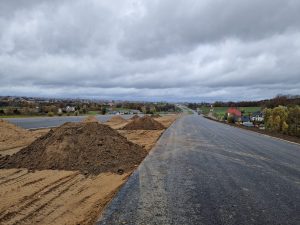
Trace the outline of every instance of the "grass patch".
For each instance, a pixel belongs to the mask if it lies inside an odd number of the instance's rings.
[[[88,115],[97,115],[101,113],[98,111],[88,111]]]

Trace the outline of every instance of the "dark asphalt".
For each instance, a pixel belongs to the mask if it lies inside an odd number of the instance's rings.
[[[101,219],[97,224],[115,224],[162,225],[172,224],[185,225],[211,225],[233,224],[237,225],[252,224],[267,225],[300,224],[300,146],[248,131],[229,126],[202,118],[201,116],[191,115],[179,119],[166,131],[150,154],[131,177],[105,211]]]
[[[62,117],[42,117],[22,118],[11,118],[5,119],[17,125],[26,129],[32,129],[43,128],[54,127],[59,126],[66,122],[79,122],[83,120],[86,116],[64,116]],[[106,122],[109,119],[115,115],[97,115],[96,118],[102,122]],[[120,115],[126,119],[127,119],[133,116],[131,115]]]

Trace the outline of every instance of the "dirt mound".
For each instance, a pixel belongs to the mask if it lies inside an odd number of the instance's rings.
[[[143,148],[130,142],[116,131],[106,125],[99,124],[100,123],[66,123],[54,130],[49,131],[46,135],[42,136],[27,147],[21,150],[17,153],[9,157],[0,158],[0,168],[26,168],[34,170],[50,169],[59,170],[78,170],[85,174],[98,174],[104,172],[108,172],[121,173],[130,171],[143,160],[147,153]]]
[[[156,121],[152,118],[148,116],[144,116],[136,119],[132,121],[123,127],[122,130],[162,130],[166,128],[160,123]]]
[[[107,122],[111,122],[116,123],[126,122],[127,120],[122,117],[118,115],[119,116],[114,116],[107,121]]]
[[[152,114],[151,117],[153,118],[157,118],[162,117],[158,114]]]
[[[24,146],[24,144],[28,144],[32,142],[34,138],[31,132],[27,130],[17,126],[9,122],[4,120],[0,120],[0,151],[3,150],[17,147],[22,146]]]
[[[30,132],[9,122],[4,120],[0,120],[0,135],[1,133],[0,139],[0,143],[3,141],[10,139],[17,139],[29,137],[27,136],[30,135]]]
[[[134,116],[130,118],[130,120],[134,120],[140,118],[138,115],[134,115]]]
[[[82,122],[86,123],[93,122],[101,122],[95,117],[97,116],[88,116],[84,118]]]

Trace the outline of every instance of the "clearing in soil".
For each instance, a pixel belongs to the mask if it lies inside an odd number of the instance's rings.
[[[106,125],[101,124],[94,122],[89,123],[67,123],[56,129],[50,131],[45,135],[39,138],[27,147],[23,149],[11,156],[2,157],[0,160],[0,168],[27,168],[31,170],[41,170],[45,169],[60,170],[75,170],[85,174],[98,174],[104,172],[120,173],[132,171],[144,158],[147,154],[147,151],[141,147],[129,141],[115,130]]]
[[[149,116],[145,116],[136,119],[125,125],[122,129],[123,130],[162,130],[166,128],[160,123],[155,120]]]
[[[26,146],[33,142],[37,137],[39,137],[44,134],[49,130],[45,129],[36,131],[29,131],[4,120],[0,120],[0,153],[1,155],[5,155],[13,153],[17,151],[21,148]]]

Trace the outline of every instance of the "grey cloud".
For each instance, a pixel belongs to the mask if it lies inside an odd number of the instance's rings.
[[[163,56],[167,54],[190,50],[199,44],[221,41],[229,37],[248,40],[263,38],[275,34],[279,34],[291,30],[298,30],[300,26],[300,16],[299,12],[300,6],[300,2],[296,0],[289,0],[285,1],[277,0],[267,0],[263,1],[259,0],[239,0],[241,1],[233,0],[226,1],[218,0],[205,0],[201,1],[185,0],[181,0],[175,1],[170,0],[166,1],[151,1],[148,5],[145,15],[140,19],[129,25],[125,30],[125,39],[121,42],[120,47],[121,52],[126,55],[135,58],[143,58]]]
[[[219,0],[187,1],[145,1],[139,0],[111,1],[77,0],[51,1],[35,1],[1,1],[0,7],[0,94],[5,95],[42,95],[60,97],[92,97],[149,100],[153,99],[176,100],[202,100],[264,98],[273,96],[279,93],[295,94],[300,93],[300,15],[300,2],[295,0],[280,1],[236,0],[223,1]]]

